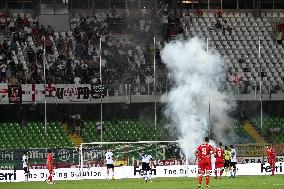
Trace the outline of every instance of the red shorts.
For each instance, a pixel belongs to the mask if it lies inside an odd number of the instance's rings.
[[[216,161],[215,164],[215,169],[220,168],[224,168],[224,161]]]
[[[205,161],[199,161],[198,164],[198,170],[203,172],[204,171],[208,170],[212,170],[212,166],[211,162]]]
[[[270,165],[275,165],[275,163],[276,163],[274,159],[269,159],[268,162]]]

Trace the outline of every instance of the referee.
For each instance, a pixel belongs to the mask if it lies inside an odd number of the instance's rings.
[[[225,176],[226,178],[229,169],[230,167],[231,162],[230,161],[231,157],[231,153],[227,146],[225,146],[224,156],[225,162],[224,161]]]

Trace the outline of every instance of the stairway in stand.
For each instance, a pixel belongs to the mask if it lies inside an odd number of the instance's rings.
[[[262,138],[258,131],[254,128],[252,124],[248,122],[247,121],[244,125],[244,130],[251,136],[254,141],[255,139],[255,142],[260,143],[264,142],[265,144],[266,142],[267,141],[262,141]]]
[[[78,135],[74,134],[69,134],[69,138],[74,145],[77,146],[81,146],[79,145],[85,141]]]

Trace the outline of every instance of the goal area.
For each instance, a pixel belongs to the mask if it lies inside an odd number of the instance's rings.
[[[141,154],[144,153],[153,157],[152,172],[153,177],[159,177],[158,172],[158,167],[169,166],[178,166],[183,167],[184,170],[187,170],[188,162],[181,149],[178,141],[139,141],[135,142],[101,142],[81,143],[80,148],[80,171],[79,175],[81,179],[106,179],[107,177],[106,173],[107,169],[105,164],[105,154],[109,148],[113,152],[114,162],[114,176],[116,179],[129,178],[141,178]],[[180,176],[186,176],[185,172]]]

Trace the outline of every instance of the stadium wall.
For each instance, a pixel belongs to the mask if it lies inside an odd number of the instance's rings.
[[[39,18],[40,25],[44,25],[46,28],[49,25],[53,28],[55,32],[66,32],[70,31],[69,15],[67,14],[65,15],[40,15]]]
[[[197,177],[197,165],[189,165],[187,174],[186,166],[178,165],[172,166],[158,166],[152,169],[152,174],[153,178],[158,177]],[[241,164],[237,165],[237,175],[266,175],[271,173],[271,167],[267,164],[253,163],[255,164]],[[115,178],[119,179],[132,178],[141,178],[140,171],[141,173],[141,167],[127,166],[123,166],[115,168]],[[60,169],[56,169],[54,175],[54,180],[80,180],[81,178],[80,169],[76,168],[64,168]],[[9,171],[1,170],[0,173],[0,182],[24,182],[24,170],[13,170]],[[83,170],[83,179],[106,179],[106,167],[93,167],[91,168]],[[48,169],[34,169],[30,171],[30,181],[45,181],[47,177],[48,173]],[[279,161],[276,165],[276,174],[284,174],[284,163]]]

